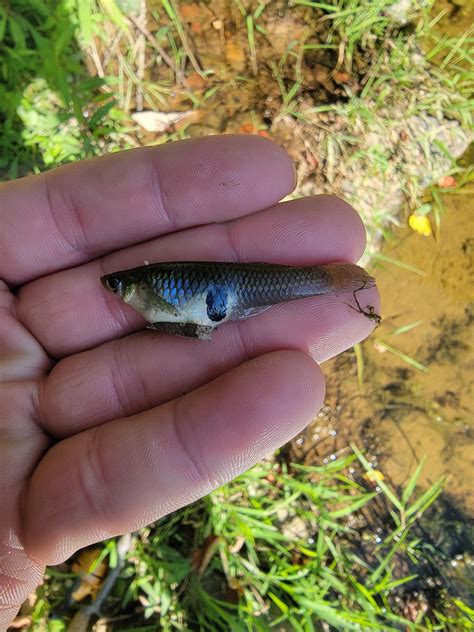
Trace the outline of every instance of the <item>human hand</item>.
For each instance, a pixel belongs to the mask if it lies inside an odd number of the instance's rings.
[[[0,629],[9,625],[22,601],[41,580],[45,564],[58,564],[84,545],[136,529],[200,497],[244,471],[301,431],[323,404],[324,380],[318,364],[366,337],[375,324],[346,305],[344,299],[328,295],[281,304],[250,320],[223,325],[209,343],[139,331],[145,323],[134,310],[107,292],[98,281],[103,274],[157,260],[237,260],[297,264],[356,261],[364,250],[365,233],[358,215],[345,203],[328,195],[275,204],[295,186],[291,159],[272,142],[256,136],[207,138],[130,151],[72,165],[0,186]],[[373,288],[360,292],[359,301],[378,307],[378,292]]]

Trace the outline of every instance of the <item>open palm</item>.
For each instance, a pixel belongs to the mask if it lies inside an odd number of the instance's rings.
[[[298,433],[316,413],[324,398],[324,381],[317,363],[337,354],[368,335],[374,324],[333,295],[282,304],[253,319],[223,326],[208,343],[140,331],[145,323],[132,309],[104,290],[98,279],[106,273],[159,260],[236,260],[299,264],[358,260],[365,245],[364,227],[354,210],[336,198],[324,196],[276,204],[295,186],[291,159],[271,141],[257,137],[225,136],[207,138],[130,151],[64,167],[52,172],[3,184],[0,193],[0,630],[9,625],[22,601],[41,579],[45,564],[58,564],[80,547],[143,526],[205,494],[246,469]],[[365,290],[361,299],[377,307],[377,290]]]

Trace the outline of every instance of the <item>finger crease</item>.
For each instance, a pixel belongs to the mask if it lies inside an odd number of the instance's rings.
[[[160,233],[165,233],[172,232],[179,229],[173,214],[169,212],[168,207],[167,196],[163,184],[160,171],[160,165],[153,161],[151,161],[151,168],[150,172],[151,188],[158,221],[158,225],[164,223],[167,227],[164,231],[160,231]]]
[[[126,365],[128,371],[130,368],[133,373],[133,385],[131,379],[128,384],[124,383],[120,367],[123,366],[119,345],[112,345],[113,351],[112,374],[111,379],[115,395],[121,409],[127,417],[137,412],[133,407],[129,392],[132,392],[136,401],[140,401],[140,394],[142,401],[145,401],[145,390],[142,378],[138,371],[130,363],[130,356],[128,357]]]
[[[235,242],[232,230],[232,225],[223,223],[225,224],[221,224],[221,225],[225,233],[228,249],[230,250],[231,256],[233,261],[240,261],[241,257],[238,249]]]
[[[94,427],[89,430],[88,443],[88,449],[83,452],[87,455],[85,460],[79,461],[78,470],[78,477],[80,489],[88,507],[93,511],[94,515],[103,515],[107,513],[103,500],[108,497],[109,485],[106,478],[103,465],[104,457],[100,445],[100,427]]]
[[[75,206],[63,197],[62,199],[67,208],[71,217],[75,218],[75,223],[82,237],[82,244],[78,245],[78,243],[68,237],[61,228],[57,218],[56,207],[52,200],[51,188],[49,182],[50,178],[48,172],[43,177],[46,199],[50,216],[57,233],[68,248],[70,250],[78,254],[83,258],[85,254],[87,254],[85,246],[87,241],[80,217]]]
[[[178,409],[182,400],[176,398],[171,405],[171,419],[173,430],[177,444],[187,459],[191,466],[194,473],[195,480],[201,482],[210,490],[213,486],[213,482],[207,470],[199,461],[193,453],[183,433],[182,424],[179,423],[179,418]]]

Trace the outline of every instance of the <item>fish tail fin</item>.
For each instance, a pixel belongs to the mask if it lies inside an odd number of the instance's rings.
[[[375,279],[371,276],[362,268],[354,264],[338,263],[324,265],[323,268],[330,278],[329,285],[330,291],[335,292],[352,292],[373,287],[375,286]]]

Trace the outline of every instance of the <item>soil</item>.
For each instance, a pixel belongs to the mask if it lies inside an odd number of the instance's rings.
[[[391,74],[390,37],[363,51],[355,49],[353,58],[327,46],[331,23],[321,9],[276,0],[259,3],[264,9],[254,21],[255,48],[250,47],[248,24],[237,3],[226,0],[201,1],[197,2],[174,2],[184,26],[186,49],[194,59],[174,69],[159,56],[151,56],[141,72],[152,86],[174,85],[173,90],[162,92],[162,98],[133,94],[126,107],[170,113],[185,112],[185,117],[167,129],[174,139],[183,134],[193,137],[219,133],[252,133],[271,137],[288,151],[297,166],[298,184],[296,196],[334,193],[350,202],[368,223],[370,253],[377,251],[387,222],[396,222],[402,206],[408,202],[416,210],[420,191],[443,176],[453,166],[449,155],[459,157],[466,149],[472,136],[455,120],[442,119],[441,101],[450,99],[420,52],[416,38],[407,40],[406,55],[417,72],[416,81],[406,90],[389,82],[373,88],[363,96],[364,106],[361,111],[344,111],[351,95],[363,95],[364,83],[373,72]],[[158,35],[169,21],[159,2],[150,2],[145,21],[148,33]],[[436,11],[446,8],[446,25],[456,21],[457,33],[466,28],[465,9],[447,0]],[[138,128],[133,134],[138,144],[162,143],[168,136]],[[258,4],[246,0],[240,4],[250,17]],[[427,95],[439,95],[440,103],[434,108],[427,101]],[[393,37],[401,29],[410,29],[401,19],[400,26],[394,26]],[[160,46],[169,47],[168,36],[158,37]],[[324,111],[326,106],[338,103],[339,111]],[[117,74],[117,69],[111,65],[106,74]],[[383,57],[382,68],[373,70]],[[404,8],[414,3],[404,1]]]

